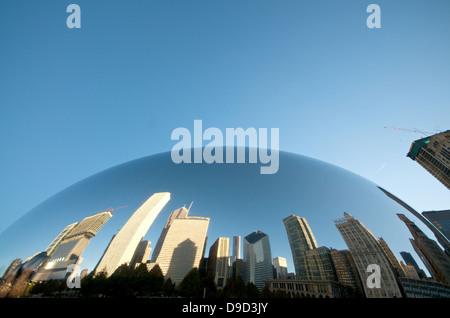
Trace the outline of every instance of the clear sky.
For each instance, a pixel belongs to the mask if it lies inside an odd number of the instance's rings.
[[[280,128],[280,149],[326,161],[354,172],[384,187],[419,211],[450,209],[450,192],[425,170],[406,156],[412,141],[421,138],[423,134],[383,128],[388,126],[434,133],[450,129],[450,1],[418,1],[268,1],[264,0],[114,1],[42,1],[2,0],[0,4],[0,232],[39,203],[68,186],[99,171],[136,158],[171,150],[175,142],[170,139],[171,131],[179,126],[193,130],[193,119],[202,119],[204,127]],[[73,2],[81,7],[81,29],[68,29],[66,7]],[[381,7],[381,29],[368,29],[366,8],[372,2]]]

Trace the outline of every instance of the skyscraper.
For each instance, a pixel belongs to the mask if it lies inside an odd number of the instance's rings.
[[[14,259],[10,264],[7,269],[6,269],[2,275],[2,280],[6,280],[6,279],[10,273],[11,274],[16,268],[21,265],[22,261],[21,259]]]
[[[441,211],[428,211],[422,212],[422,215],[426,217],[445,237],[448,240],[450,240],[450,210],[443,210]]]
[[[230,239],[225,237],[219,237],[216,241],[211,247],[209,251],[207,271],[210,276],[214,277],[214,281],[217,287],[220,288],[224,287],[229,273],[229,261]]]
[[[398,276],[401,277],[405,277],[406,275],[403,268],[395,255],[390,248],[387,243],[383,238],[379,238],[379,242],[389,260],[396,271]]]
[[[268,235],[258,230],[246,236],[243,240],[244,254],[244,269],[243,278],[245,283],[254,283],[258,289],[262,289],[264,286],[264,280],[269,279],[273,279],[273,275],[271,251],[269,239]]]
[[[347,250],[336,250],[332,249],[330,252],[336,273],[337,281],[342,284],[352,288],[354,292],[354,297],[364,297],[363,286],[357,270],[356,265],[352,257],[350,252]]]
[[[343,238],[354,260],[363,284],[365,294],[367,298],[382,298],[403,297],[397,282],[397,276],[388,258],[379,242],[371,232],[358,220],[348,213],[344,213],[344,218],[335,220],[335,224]],[[373,264],[378,265],[380,269],[380,289],[366,283],[369,277],[368,267]]]
[[[408,157],[417,162],[449,189],[450,189],[450,130],[424,138],[417,140],[413,142],[407,155]]]
[[[317,244],[314,236],[306,220],[306,219],[293,215],[291,215],[283,220],[286,230],[289,241],[293,259],[296,274],[298,278],[306,279],[307,275],[306,266],[305,256],[304,255],[305,251],[317,248]]]
[[[234,260],[243,258],[242,257],[241,254],[241,236],[234,236],[233,239],[233,251],[232,255],[234,258]]]
[[[136,249],[157,216],[170,199],[170,193],[158,193],[154,194],[141,205],[128,220],[118,233],[114,236],[105,252],[96,267],[96,272],[105,272],[107,276],[111,275],[119,266],[127,263],[128,265],[131,261]]]
[[[134,268],[138,266],[142,263],[147,263],[151,250],[149,241],[142,240],[138,245],[132,258],[130,262],[130,268]]]
[[[172,212],[167,221],[156,245],[151,259],[151,263],[158,264],[166,278],[170,278],[175,283],[181,282],[188,272],[193,268],[199,268],[201,260],[204,254],[204,250],[206,243],[206,236],[210,220],[208,217],[194,216],[188,216],[189,210],[183,207]]]
[[[47,248],[45,251],[46,251],[49,256],[51,256],[55,250],[66,236],[74,227],[78,225],[78,222],[71,224],[66,227],[52,242]]]
[[[420,279],[426,279],[427,277],[423,269],[419,268],[419,267],[412,255],[408,252],[402,251],[400,254],[407,265],[412,265],[418,274]]]
[[[436,242],[430,239],[411,221],[403,214],[397,214],[400,219],[405,223],[414,238],[410,240],[415,250],[422,260],[436,281],[448,284],[450,284],[450,258],[439,246]]]
[[[277,257],[273,259],[273,266],[275,270],[275,273],[274,278],[277,279],[287,279],[287,274],[288,276],[287,269],[287,262],[286,258],[281,257]]]
[[[405,273],[405,277],[411,279],[419,280],[421,279],[418,272],[416,270],[413,265],[406,265],[402,263],[401,264]]]
[[[384,189],[380,187],[377,187],[382,191],[390,198],[402,206],[410,212],[421,221],[432,231],[436,238],[439,243],[443,246],[446,253],[450,256],[450,244],[449,240],[445,237],[443,233],[436,228],[428,219],[421,214],[416,211],[410,206],[395,196]]]
[[[110,211],[106,211],[85,218],[79,223],[72,224],[65,228],[50,245],[46,251],[50,258],[39,269],[32,278],[33,281],[44,281],[54,279],[64,279],[68,273],[67,272],[70,265],[80,265],[83,259],[82,259],[81,255],[89,243],[91,238],[94,237],[104,224],[112,217],[112,213]]]
[[[304,255],[305,259],[306,267],[306,279],[311,280],[325,280],[336,281],[337,279],[335,270],[330,251],[327,247],[320,247],[305,251]]]

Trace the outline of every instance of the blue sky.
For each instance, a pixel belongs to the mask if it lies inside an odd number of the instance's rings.
[[[0,144],[1,154],[0,177],[0,231],[45,199],[72,184],[99,171],[136,158],[171,150],[175,142],[170,139],[171,131],[179,126],[193,129],[193,119],[202,119],[204,127],[280,128],[280,149],[326,161],[354,172],[384,187],[419,211],[450,209],[450,196],[448,190],[406,155],[413,140],[421,138],[421,134],[383,128],[387,126],[436,132],[450,129],[450,40],[450,3],[446,1],[236,1],[75,1],[81,8],[81,29],[68,29],[66,23],[68,1],[41,1],[37,2],[4,0],[0,4]],[[366,8],[372,2],[381,7],[381,29],[368,29]]]

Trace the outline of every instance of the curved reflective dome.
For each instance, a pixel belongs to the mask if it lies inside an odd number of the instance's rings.
[[[399,251],[414,252],[409,241],[410,235],[405,225],[395,214],[403,213],[415,222],[414,217],[400,205],[388,197],[373,183],[346,170],[324,162],[288,152],[279,152],[279,171],[274,174],[260,174],[260,164],[172,163],[170,151],[124,163],[91,176],[67,188],[48,199],[30,211],[0,235],[0,269],[5,270],[16,257],[24,260],[45,250],[67,225],[81,221],[86,217],[113,208],[113,216],[90,241],[82,256],[84,260],[80,268],[93,270],[112,238],[117,233],[139,206],[156,192],[171,192],[170,200],[158,215],[144,238],[150,241],[153,250],[169,215],[177,208],[191,206],[189,215],[209,217],[210,221],[207,233],[206,258],[210,247],[219,237],[247,236],[256,230],[266,233],[269,238],[272,258],[283,257],[287,259],[289,272],[294,272],[292,256],[283,219],[293,214],[306,219],[319,245],[339,249],[347,249],[345,243],[333,221],[342,218],[345,211],[362,222],[377,238],[382,236],[399,259]]]

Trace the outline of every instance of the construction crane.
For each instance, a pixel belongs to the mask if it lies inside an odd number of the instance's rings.
[[[114,208],[110,207],[110,208],[103,210],[97,213],[107,212],[106,211],[110,212],[114,212],[113,211],[127,207],[129,206],[120,206],[122,207]]]
[[[420,133],[424,135],[431,135],[435,133],[424,132],[417,129],[407,129],[392,127],[385,126],[384,128],[387,129],[399,130],[404,131],[411,132]]]

